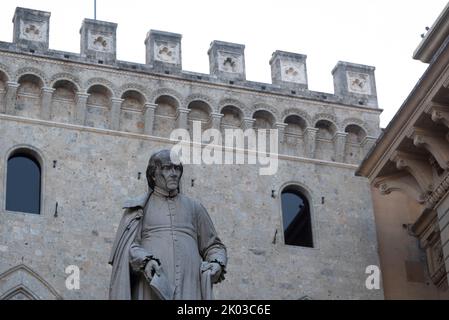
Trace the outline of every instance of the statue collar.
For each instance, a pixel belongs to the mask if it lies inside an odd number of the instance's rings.
[[[154,190],[151,190],[146,193],[145,194],[135,198],[129,199],[124,203],[123,208],[124,209],[140,207],[140,208],[144,208],[151,194],[154,193],[160,196],[165,197],[173,198],[174,197],[178,194],[178,190],[175,190],[171,192],[168,192],[160,188],[155,186]]]
[[[154,194],[157,195],[164,197],[172,198],[176,196],[178,194],[178,190],[174,190],[169,192],[156,186],[154,188]]]

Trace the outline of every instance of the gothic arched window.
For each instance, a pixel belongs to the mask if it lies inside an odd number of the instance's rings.
[[[313,241],[311,217],[309,203],[307,199],[297,186],[292,185],[284,188],[281,194],[282,209],[284,236],[285,244],[307,247],[313,247]]]
[[[8,158],[7,167],[6,198],[6,210],[20,212],[36,214],[40,214],[41,194],[41,167],[37,159],[30,150],[22,149],[15,152]]]

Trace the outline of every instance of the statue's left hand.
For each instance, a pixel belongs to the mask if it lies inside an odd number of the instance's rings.
[[[213,263],[210,263],[211,267],[210,270],[211,280],[214,284],[218,282],[219,281],[222,270],[222,268],[220,264],[215,262],[211,262]]]

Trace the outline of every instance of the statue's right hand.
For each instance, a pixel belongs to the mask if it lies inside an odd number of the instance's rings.
[[[150,259],[147,263],[144,270],[145,275],[150,282],[152,278],[153,278],[154,274],[160,275],[161,265],[156,260],[152,259]]]

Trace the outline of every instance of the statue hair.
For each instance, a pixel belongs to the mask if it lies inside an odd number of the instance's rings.
[[[161,167],[163,158],[167,158],[170,159],[170,150],[166,149],[165,149],[154,153],[150,158],[149,161],[146,171],[146,176],[149,188],[154,191],[155,182],[153,177],[156,171],[157,167]],[[181,162],[179,162],[179,164],[181,171],[180,179],[181,179],[183,172],[183,166]]]

